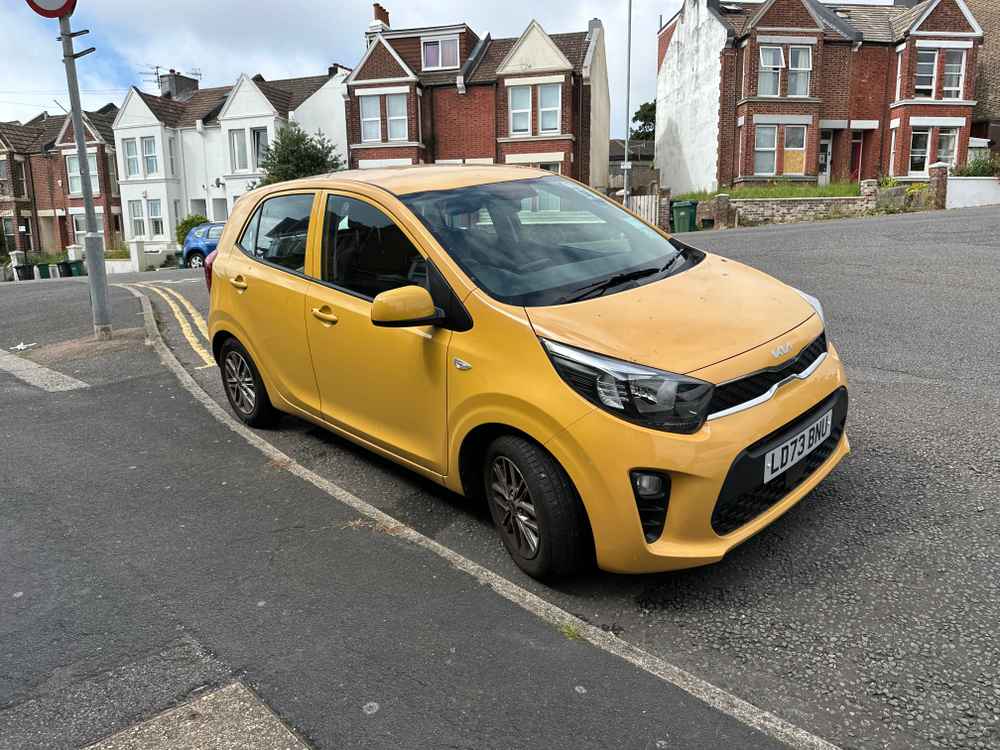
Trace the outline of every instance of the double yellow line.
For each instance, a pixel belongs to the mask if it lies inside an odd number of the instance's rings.
[[[174,290],[146,283],[124,285],[154,292],[164,300],[177,321],[183,335],[195,353],[205,364],[197,369],[217,366],[214,358],[195,332],[203,339],[205,344],[209,343],[208,329],[204,318],[186,297]],[[189,322],[179,306],[178,301],[189,314],[194,327]]]

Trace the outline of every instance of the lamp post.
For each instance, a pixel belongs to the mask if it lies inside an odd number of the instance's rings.
[[[627,208],[630,194],[631,171],[630,148],[630,125],[631,121],[630,110],[630,72],[631,50],[632,10],[632,0],[628,0],[628,10],[626,50],[626,79],[625,102],[626,127],[625,136],[625,152],[623,166],[623,205]]]

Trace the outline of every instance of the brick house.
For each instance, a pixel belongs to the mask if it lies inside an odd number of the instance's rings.
[[[10,123],[0,125],[0,245],[5,250],[61,254],[67,245],[84,243],[85,220],[76,146],[71,119],[68,115],[52,117],[44,113],[24,124]],[[118,110],[114,104],[109,104],[94,112],[85,112],[83,116],[95,203],[101,236],[108,238],[107,247],[121,236],[121,205],[111,125]]]
[[[494,39],[488,34],[482,37],[465,24],[392,30],[386,10],[376,2],[373,21],[366,32],[367,50],[349,78],[346,114],[351,168],[360,168],[419,163],[499,163],[532,164],[565,174],[597,187],[607,188],[610,107],[603,27],[598,19],[591,20],[587,31],[549,35],[533,20],[519,38]]]
[[[978,54],[978,67],[976,93],[977,102],[973,116],[973,137],[988,140],[994,152],[1000,152],[1000,3],[996,0],[965,0],[984,31],[984,39]]]
[[[860,0],[844,5],[808,0],[685,0],[683,8],[658,31],[657,156],[662,182],[676,192],[716,189],[720,185],[780,180],[810,182],[855,181],[889,175],[901,180],[927,180],[929,166],[938,160],[961,165],[966,159],[973,118],[977,56],[984,32],[964,0],[895,0],[895,5],[875,4]]]

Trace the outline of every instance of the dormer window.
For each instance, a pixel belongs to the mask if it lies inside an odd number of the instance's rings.
[[[422,67],[423,71],[457,68],[459,64],[459,45],[457,36],[453,36],[422,40]]]

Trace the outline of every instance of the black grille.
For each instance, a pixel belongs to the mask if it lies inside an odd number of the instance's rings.
[[[719,412],[744,403],[765,394],[772,386],[790,376],[801,373],[814,363],[821,354],[827,351],[827,340],[824,332],[800,352],[799,355],[777,367],[755,373],[744,378],[716,386],[708,410],[708,414]]]
[[[730,533],[756,518],[777,503],[809,478],[833,453],[843,434],[847,415],[848,399],[846,389],[841,389],[816,407],[745,450],[733,462],[711,517],[711,525],[716,534],[723,535]],[[784,473],[766,484],[762,483],[764,458],[767,452],[812,420],[832,407],[834,412],[830,436],[814,451]]]

